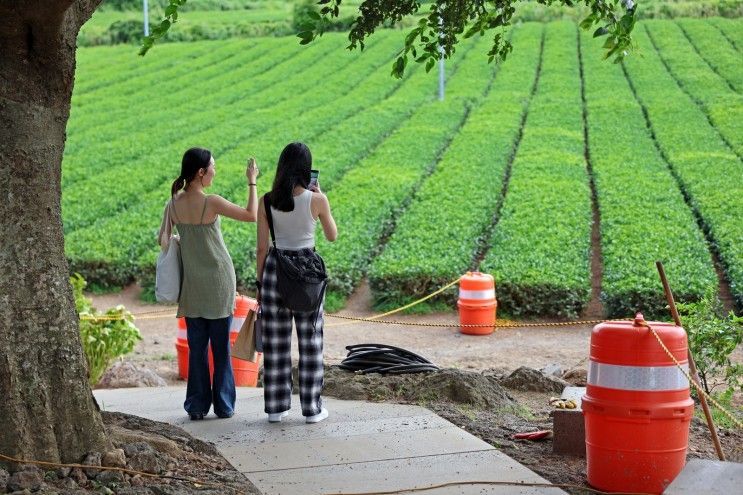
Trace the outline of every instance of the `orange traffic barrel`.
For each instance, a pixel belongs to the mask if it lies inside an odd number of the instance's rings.
[[[493,333],[496,319],[496,305],[494,278],[490,275],[477,272],[468,272],[460,278],[458,306],[461,325],[491,325],[480,327],[460,327],[461,333],[475,335],[485,335]]]
[[[257,386],[258,370],[261,354],[259,353],[255,363],[232,358],[232,365],[236,386]],[[242,295],[236,295],[235,308],[230,329],[230,346],[233,345],[246,318],[250,309],[256,310],[258,305],[256,300]],[[178,318],[178,331],[176,345],[180,378],[186,380],[188,376],[188,367],[189,351],[185,318]],[[210,347],[208,353],[208,359],[210,375],[213,375],[213,356]]]
[[[582,401],[586,435],[587,476],[589,484],[601,490],[613,492],[636,492],[661,494],[685,466],[690,422],[693,414],[694,403],[690,397],[689,383],[684,374],[667,355],[646,325],[642,315],[638,313],[634,321],[611,321],[594,326],[591,338],[589,368],[586,393]],[[683,328],[667,323],[650,322],[662,341],[688,373],[687,337]]]

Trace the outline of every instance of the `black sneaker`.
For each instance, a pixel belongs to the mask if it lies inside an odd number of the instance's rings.
[[[200,412],[193,412],[188,414],[191,420],[203,420],[205,415],[204,413]]]
[[[234,414],[234,412],[229,412],[231,413],[216,413],[217,416],[222,419],[226,419],[231,418]]]

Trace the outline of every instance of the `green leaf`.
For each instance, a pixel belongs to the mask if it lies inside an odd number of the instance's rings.
[[[596,29],[597,30],[593,33],[593,37],[596,38],[602,36],[603,36],[609,33],[608,29],[605,27],[603,26]]]
[[[314,32],[312,31],[304,31],[297,33],[297,37],[301,38],[300,45],[306,45],[310,43],[313,39],[314,37]]]

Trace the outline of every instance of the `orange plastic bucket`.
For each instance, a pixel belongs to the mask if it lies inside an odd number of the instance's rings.
[[[257,383],[259,365],[262,356],[259,352],[255,363],[231,358],[236,386],[248,386],[255,387]],[[230,346],[232,346],[237,338],[240,329],[250,309],[258,309],[257,301],[242,295],[237,295],[235,302],[235,308],[230,329]],[[176,343],[176,348],[178,360],[179,374],[180,378],[184,380],[188,379],[188,367],[189,351],[185,318],[178,318],[178,333]],[[213,376],[213,356],[210,348],[208,348],[208,359],[210,375]]]
[[[582,402],[586,433],[587,475],[589,484],[603,491],[655,493],[660,494],[682,470],[685,464],[689,430],[694,404],[690,397],[689,384],[681,370],[669,359],[638,313],[635,321],[615,321],[603,323],[594,327],[592,334],[587,390]],[[687,367],[687,338],[683,328],[670,324],[650,322],[664,343],[682,365]]]
[[[487,327],[460,327],[460,332],[464,334],[479,335],[485,335],[493,333],[496,319],[497,302],[495,296],[495,287],[494,280],[491,275],[478,272],[467,272],[460,280],[459,298],[457,304],[459,312],[460,325],[491,325]]]

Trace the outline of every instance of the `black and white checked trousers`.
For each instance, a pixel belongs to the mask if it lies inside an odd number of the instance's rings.
[[[277,289],[276,258],[272,247],[265,261],[262,281],[261,300],[264,371],[263,377],[265,412],[271,414],[280,413],[291,409],[292,373],[291,352],[292,321],[296,324],[299,348],[299,384],[302,413],[305,417],[320,414],[322,402],[320,396],[323,386],[323,309],[321,305],[317,318],[317,322],[313,331],[315,312],[294,312],[285,307]]]

